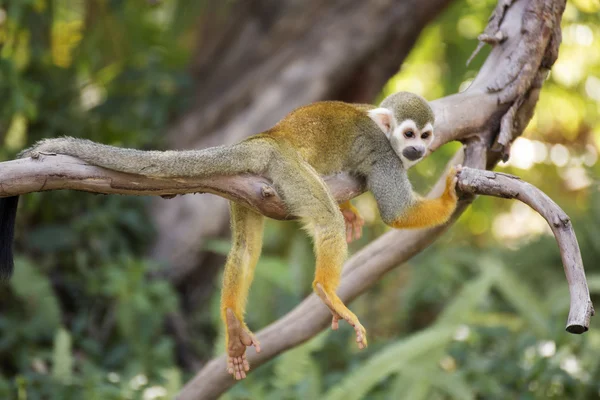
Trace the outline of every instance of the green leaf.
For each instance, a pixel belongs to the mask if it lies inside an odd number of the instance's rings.
[[[288,390],[302,382],[309,380],[310,386],[307,390],[314,395],[318,394],[320,383],[318,366],[314,360],[311,353],[323,347],[328,332],[323,332],[304,344],[293,349],[285,353],[277,359],[274,370],[275,374],[275,386],[280,390]]]
[[[459,400],[468,400],[475,399],[476,394],[471,387],[462,374],[456,373],[440,373],[435,376],[434,385],[446,393],[453,398]]]
[[[535,294],[537,292],[533,288],[529,287],[510,270],[497,261],[493,261],[488,263],[486,267],[495,273],[495,287],[502,293],[504,297],[519,313],[522,317],[534,330],[538,336],[547,336],[549,329],[547,321],[543,316],[547,314],[542,302]]]
[[[484,267],[484,272],[476,279],[469,283],[458,293],[453,301],[448,305],[437,319],[436,324],[440,325],[453,324],[458,324],[466,321],[466,317],[480,302],[484,298],[488,295],[494,279],[488,269]]]
[[[330,390],[323,398],[327,400],[346,400],[361,399],[378,383],[393,373],[400,371],[404,366],[409,365],[415,360],[425,357],[429,353],[445,347],[451,341],[455,331],[455,326],[434,326],[387,347],[372,357],[362,366],[346,376],[339,385]]]
[[[53,349],[53,361],[52,376],[63,384],[69,384],[72,380],[73,357],[72,356],[72,341],[70,333],[62,327],[55,334]]]
[[[15,273],[10,283],[13,290],[24,303],[29,313],[32,317],[30,324],[31,328],[41,335],[45,335],[56,330],[60,327],[61,319],[61,313],[58,301],[47,277],[40,273],[38,269],[28,262],[21,258],[15,259]]]

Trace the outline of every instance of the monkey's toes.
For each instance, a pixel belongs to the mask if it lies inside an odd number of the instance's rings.
[[[227,372],[232,375],[234,379],[239,380],[246,378],[246,372],[249,371],[250,367],[245,355],[244,353],[242,356],[228,357],[227,360],[228,367]]]
[[[260,342],[256,339],[256,337],[253,333],[248,330],[242,330],[241,336],[241,340],[243,344],[247,346],[247,347],[254,346],[256,352],[259,353],[261,352]]]
[[[332,318],[332,322],[331,326],[332,330],[338,330],[339,326],[339,321],[340,317],[339,316],[334,314]]]
[[[356,334],[356,341],[358,345],[359,349],[363,349],[367,347],[368,343],[367,342],[366,330],[365,329],[360,323],[355,323],[354,327]]]

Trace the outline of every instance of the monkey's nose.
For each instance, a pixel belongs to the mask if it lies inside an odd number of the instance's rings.
[[[404,157],[411,161],[414,161],[420,159],[424,154],[424,148],[420,147],[410,146],[403,149],[402,154]]]

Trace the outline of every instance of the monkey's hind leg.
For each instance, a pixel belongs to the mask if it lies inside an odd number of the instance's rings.
[[[257,352],[260,352],[260,344],[244,322],[244,316],[247,297],[254,274],[254,270],[261,252],[264,217],[253,211],[230,201],[232,237],[232,246],[225,265],[221,303],[221,315],[226,328],[227,371],[237,380],[244,379],[250,367],[246,357],[246,347],[254,346]]]
[[[367,346],[366,332],[356,316],[344,304],[335,292],[339,284],[343,263],[346,257],[347,250],[345,222],[339,207],[333,198],[324,182],[315,170],[302,160],[292,158],[288,153],[288,159],[279,163],[271,171],[273,179],[283,196],[285,202],[292,213],[300,218],[309,232],[313,236],[316,259],[316,271],[313,286],[316,293],[328,307],[333,315],[332,328],[337,329],[339,319],[343,319],[353,326],[356,332],[356,340],[360,349]]]

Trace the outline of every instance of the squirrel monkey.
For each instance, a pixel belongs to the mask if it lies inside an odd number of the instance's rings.
[[[294,110],[272,128],[234,145],[187,151],[144,151],[115,147],[69,137],[43,140],[21,154],[25,157],[42,153],[71,155],[97,166],[128,173],[157,177],[204,176],[249,173],[260,174],[270,178],[292,214],[300,218],[313,238],[316,258],[316,269],[313,288],[332,313],[332,328],[337,329],[339,320],[344,319],[355,329],[358,348],[367,347],[366,331],[356,316],[345,306],[336,293],[347,250],[347,238],[357,226],[349,221],[350,233],[344,220],[361,219],[350,203],[342,204],[341,211],[321,176],[344,171],[364,178],[378,205],[383,221],[394,228],[412,228],[429,227],[445,223],[454,211],[457,201],[455,190],[456,174],[453,170],[448,176],[444,193],[438,199],[424,199],[414,193],[407,175],[407,169],[422,159],[433,139],[434,114],[426,100],[412,93],[400,92],[386,98],[379,107],[331,101],[314,103]],[[260,352],[260,344],[244,322],[246,299],[261,250],[264,218],[261,214],[230,201],[232,236],[232,247],[225,265],[221,303],[221,312],[226,331],[227,370],[236,379],[245,378],[249,365],[245,355],[246,347],[253,346]],[[7,278],[12,270],[12,238],[18,197],[0,198],[0,273]]]

